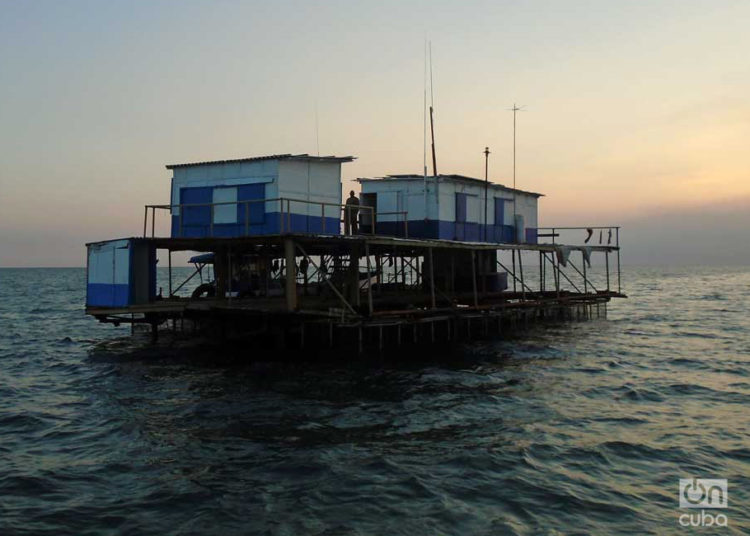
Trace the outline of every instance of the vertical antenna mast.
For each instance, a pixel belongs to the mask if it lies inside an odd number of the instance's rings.
[[[318,104],[316,99],[315,104],[315,118],[316,140],[316,148],[318,158],[320,156],[319,143],[319,130],[318,109]]]
[[[424,47],[424,59],[423,96],[423,190],[425,213],[425,221],[427,218],[427,164],[426,155],[427,147],[426,149],[427,125],[427,75],[427,40],[425,36]]]
[[[484,152],[485,158],[485,188],[484,211],[484,224],[483,229],[484,241],[487,241],[487,223],[488,201],[488,159],[490,152],[488,147],[486,147]]]
[[[518,111],[522,111],[524,106],[518,106],[514,103],[512,110],[513,114],[513,191],[513,225],[515,232],[515,241],[517,241],[518,237],[516,226],[516,153],[516,115]]]
[[[433,174],[437,178],[436,157],[433,111],[434,109],[434,92],[432,70],[432,63],[431,42],[430,40],[429,47],[430,75],[430,92],[431,102],[429,110],[430,112],[430,124],[432,147],[432,152]]]

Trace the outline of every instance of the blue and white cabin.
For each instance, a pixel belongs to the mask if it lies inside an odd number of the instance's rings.
[[[240,159],[169,165],[165,167],[173,172],[171,191],[171,237],[227,237],[290,232],[340,234],[340,206],[342,197],[341,163],[353,161],[353,157],[317,156],[284,154]]]
[[[127,238],[87,244],[87,288],[86,305],[98,307],[122,307],[132,305],[149,303],[155,299],[156,279],[156,251],[146,240],[135,238]]]
[[[408,223],[408,237],[501,243],[537,243],[538,211],[538,200],[542,194],[510,188],[500,184],[489,183],[487,189],[487,209],[485,221],[485,180],[458,175],[442,175],[427,177],[416,175],[389,175],[382,178],[357,178],[362,187],[361,201],[363,205],[375,207],[377,213],[376,234],[404,236],[404,212]],[[362,222],[365,227],[370,222]]]

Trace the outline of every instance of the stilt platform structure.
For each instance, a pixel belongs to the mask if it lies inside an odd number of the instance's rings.
[[[540,195],[493,185],[494,219],[490,223],[479,208],[490,193],[488,188],[473,195],[474,179],[457,176],[427,177],[421,195],[398,194],[395,182],[381,178],[388,192],[365,191],[357,212],[341,201],[340,164],[353,158],[277,155],[270,157],[167,166],[174,171],[171,204],[146,206],[142,236],[88,244],[86,313],[105,323],[149,323],[155,339],[160,328],[215,336],[248,338],[261,344],[300,348],[363,350],[367,347],[382,349],[409,343],[449,341],[512,331],[535,321],[605,317],[610,299],[625,296],[621,293],[619,227],[537,228],[536,201]],[[176,281],[171,259],[174,252],[196,252],[194,273]],[[170,213],[171,237],[156,237],[157,211]],[[566,233],[584,238],[587,243],[561,245],[558,239]],[[516,211],[517,195],[525,195],[528,211],[526,221]],[[157,257],[166,262],[164,286],[158,291]],[[357,234],[342,234],[341,223],[347,219],[347,228],[357,221]],[[406,189],[416,188],[413,180],[396,176]],[[514,214],[505,214],[512,200]],[[453,232],[454,239],[440,238]]]

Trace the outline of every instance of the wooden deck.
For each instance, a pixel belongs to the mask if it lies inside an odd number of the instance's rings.
[[[260,326],[269,331],[300,334],[302,342],[312,337],[332,344],[336,333],[357,328],[360,347],[370,331],[397,331],[400,344],[402,329],[411,329],[416,338],[422,325],[430,325],[430,340],[435,340],[435,324],[445,322],[449,333],[471,331],[472,322],[511,323],[539,319],[601,316],[611,298],[625,298],[620,289],[619,247],[606,245],[568,246],[553,244],[499,244],[360,235],[355,236],[287,234],[226,238],[141,238],[154,250],[168,250],[170,276],[167,297],[124,307],[87,307],[86,313],[106,323],[142,322],[151,324],[155,334],[161,323],[202,325],[231,324],[236,331],[246,328],[256,334]],[[173,292],[170,254],[175,251],[213,252],[216,297],[179,297]],[[586,259],[601,254],[606,260],[606,289],[596,289],[587,273]],[[238,297],[238,274],[247,274],[252,267],[252,296]],[[616,283],[612,289],[609,255],[617,254]],[[538,270],[537,288],[531,288],[527,278],[529,269]],[[507,289],[493,289],[502,275],[507,274]],[[571,258],[574,251],[580,254],[579,269]],[[501,263],[501,252],[512,259]],[[524,276],[524,258],[528,268]]]

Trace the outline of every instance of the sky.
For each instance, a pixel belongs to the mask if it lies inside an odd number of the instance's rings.
[[[85,242],[137,235],[142,229],[143,205],[169,202],[170,174],[165,164],[286,153],[354,155],[358,160],[343,167],[344,191],[355,178],[422,171],[423,155],[424,46],[431,41],[438,172],[484,177],[484,146],[490,146],[490,180],[512,185],[513,104],[524,105],[517,118],[517,187],[542,193],[539,225],[621,225],[624,263],[743,264],[750,262],[750,31],[750,1],[472,1],[378,2],[80,1],[0,0],[0,266],[85,266]]]

